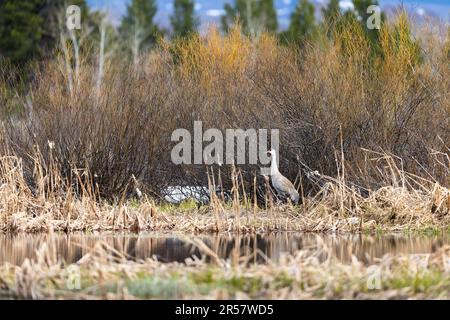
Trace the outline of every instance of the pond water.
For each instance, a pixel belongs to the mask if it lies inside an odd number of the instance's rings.
[[[385,253],[398,254],[417,254],[432,253],[445,244],[450,244],[450,236],[421,236],[387,235],[376,236],[362,235],[341,235],[337,236],[294,233],[286,233],[251,235],[212,235],[195,237],[203,242],[219,257],[236,261],[240,257],[247,257],[249,261],[264,263],[268,259],[277,261],[284,252],[293,254],[298,250],[317,247],[320,242],[324,242],[331,250],[331,254],[342,262],[351,261],[352,254],[365,263],[372,263],[374,259],[382,257]],[[58,258],[68,263],[74,263],[90,251],[100,241],[126,255],[129,259],[138,260],[154,257],[163,262],[183,262],[188,258],[195,256],[201,258],[203,254],[199,249],[188,240],[194,237],[148,233],[139,235],[129,234],[116,235],[104,234],[93,235],[79,234],[55,234],[51,235],[43,234],[0,235],[0,265],[7,263],[21,265],[26,258],[35,258],[37,249],[44,244],[55,246]]]

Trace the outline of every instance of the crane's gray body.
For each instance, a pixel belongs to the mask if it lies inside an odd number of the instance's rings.
[[[295,189],[292,183],[285,177],[279,173],[280,174],[272,175],[271,177],[271,181],[273,186],[277,192],[281,195],[285,197],[289,196],[292,202],[296,204],[298,203],[299,199],[299,195],[297,191]]]
[[[293,184],[285,177],[279,172],[277,164],[276,154],[273,148],[270,152],[272,157],[271,162],[271,181],[273,186],[279,195],[286,197],[289,197],[293,203],[297,204],[299,201],[299,195]]]

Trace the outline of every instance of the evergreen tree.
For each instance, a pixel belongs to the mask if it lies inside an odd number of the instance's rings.
[[[378,6],[378,1],[376,0],[353,0],[354,8],[357,14],[361,17],[361,21],[366,22],[371,14],[367,13],[367,8],[372,5],[374,5]]]
[[[224,6],[225,14],[222,18],[222,26],[224,31],[227,32],[232,24],[237,21],[240,23],[244,33],[253,36],[258,36],[260,33],[265,31],[275,33],[278,28],[277,16],[273,1],[274,0],[236,0],[234,6],[227,4]]]
[[[378,43],[379,37],[379,29],[368,29],[367,24],[367,22],[369,18],[373,13],[367,13],[367,8],[368,8],[373,5],[379,6],[378,1],[379,0],[353,0],[354,7],[357,14],[360,18],[361,23],[364,25],[364,29],[368,37],[371,41],[373,43]],[[385,19],[385,17],[384,13],[381,13],[381,23],[383,23]]]
[[[323,18],[326,23],[333,23],[341,14],[339,4],[340,0],[330,0],[328,4],[325,8],[322,8],[322,12]]]
[[[281,34],[282,41],[287,42],[300,44],[302,42],[307,39],[312,39],[317,31],[317,26],[315,18],[315,9],[314,5],[307,0],[299,0],[299,1],[295,10],[292,14],[290,24],[288,30],[287,30]]]
[[[65,8],[66,0],[30,0],[24,1],[8,0],[4,0],[0,2],[0,56],[6,57],[14,64],[24,64],[30,59],[38,56],[45,49],[52,49],[56,44],[58,40],[56,29],[58,30],[55,22],[58,11]],[[87,6],[85,0],[75,0],[70,2],[80,6],[82,10],[82,19],[86,17],[88,13]]]
[[[157,12],[156,0],[132,0],[127,9],[127,13],[122,20],[120,28],[120,32],[126,43],[131,44],[127,47],[130,48],[135,62],[136,62],[139,55],[142,51],[149,50],[155,43],[160,33],[158,28],[154,22],[154,18]]]
[[[170,19],[173,31],[173,37],[176,38],[185,37],[190,34],[196,31],[198,27],[199,23],[198,19],[195,15],[194,8],[195,4],[193,0],[174,0],[174,12]]]
[[[257,14],[258,19],[260,19],[265,30],[271,32],[276,32],[278,28],[277,12],[276,11],[273,0],[260,0],[259,3]]]
[[[354,10],[347,10],[343,13],[340,8],[340,0],[331,0],[326,7],[322,9],[323,21],[322,25],[326,31],[326,32],[330,38],[334,32],[347,28],[353,24],[351,23],[359,23],[357,16]]]
[[[30,1],[23,1],[5,0],[0,3],[0,55],[9,59],[13,63],[21,64],[33,57],[38,53],[38,49],[44,30],[44,22],[42,17],[38,13],[40,1],[36,0]]]

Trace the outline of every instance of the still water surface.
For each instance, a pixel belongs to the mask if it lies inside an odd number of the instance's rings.
[[[341,261],[346,262],[351,261],[352,255],[366,263],[372,263],[374,259],[379,258],[388,253],[395,255],[400,253],[411,254],[417,254],[432,253],[442,246],[450,243],[450,236],[416,236],[394,235],[371,236],[365,235],[339,236],[290,233],[279,233],[256,235],[220,235],[198,236],[215,254],[224,259],[234,259],[239,256],[254,257],[254,261],[261,263],[269,259],[275,261],[279,259],[282,254],[287,253],[295,254],[298,250],[317,247],[319,243],[324,242],[331,250],[331,254]],[[7,263],[21,265],[26,258],[35,258],[37,249],[45,243],[55,246],[58,258],[68,263],[74,263],[90,251],[100,241],[104,243],[134,260],[139,260],[153,257],[163,262],[183,262],[188,258],[197,257],[202,259],[202,252],[194,245],[181,236],[148,233],[150,234],[130,235],[131,234],[118,235],[54,234],[50,236],[45,234],[33,235],[0,235],[0,265]]]

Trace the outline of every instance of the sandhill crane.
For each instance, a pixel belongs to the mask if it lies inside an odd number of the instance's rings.
[[[271,149],[268,153],[271,158],[271,181],[273,186],[277,192],[279,194],[283,196],[289,196],[289,197],[293,203],[298,204],[299,199],[299,195],[294,186],[290,181],[279,172],[277,165],[276,153],[274,149]]]

